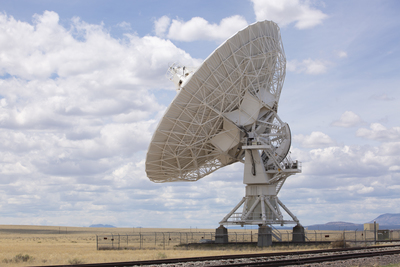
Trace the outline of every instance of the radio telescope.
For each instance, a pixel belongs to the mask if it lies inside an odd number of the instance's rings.
[[[156,183],[186,181],[195,181],[223,167],[241,161],[244,165],[243,181],[246,186],[244,198],[218,223],[222,225],[253,225],[266,226],[290,224],[301,226],[299,221],[279,199],[277,196],[288,176],[301,172],[300,163],[290,159],[291,134],[289,125],[281,120],[277,113],[279,100],[285,76],[286,60],[278,25],[271,21],[261,21],[253,24],[238,32],[223,43],[196,69],[174,64],[168,70],[168,76],[175,84],[178,92],[155,131],[147,153],[146,164],[146,172],[150,180]],[[282,209],[290,218],[284,219]]]

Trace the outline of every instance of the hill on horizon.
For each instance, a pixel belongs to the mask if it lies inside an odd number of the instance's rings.
[[[314,225],[306,226],[308,230],[359,230],[357,231],[363,230],[364,224],[357,224],[349,222],[335,221],[337,222],[330,222],[323,224],[318,224]],[[374,219],[366,223],[373,223],[375,220],[379,224],[379,228],[382,229],[386,228],[387,229],[400,229],[400,213],[392,214],[387,213],[378,216]]]
[[[104,228],[116,228],[115,226],[106,224],[93,224],[88,227]]]
[[[387,213],[379,216],[373,220],[368,223],[372,223],[375,221],[381,225],[400,225],[400,213],[393,214],[389,213]]]

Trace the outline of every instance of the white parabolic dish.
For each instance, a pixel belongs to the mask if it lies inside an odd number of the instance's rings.
[[[286,60],[281,40],[279,27],[273,21],[261,21],[253,24],[240,31],[227,40],[210,55],[195,72],[190,73],[184,81],[179,84],[180,90],[162,118],[153,136],[147,153],[146,164],[146,171],[149,178],[154,182],[195,181],[227,165],[243,160],[245,155],[242,141],[244,136],[249,132],[254,132],[268,136],[279,162],[283,159],[289,151],[291,138],[288,125],[282,122],[276,114],[280,95],[285,75],[285,68]],[[266,165],[273,164],[267,160]]]

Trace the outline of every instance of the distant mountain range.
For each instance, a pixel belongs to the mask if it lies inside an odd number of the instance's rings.
[[[106,228],[116,228],[115,226],[106,224],[93,224],[88,227]]]
[[[380,224],[385,225],[400,225],[400,213],[396,214],[392,214],[386,213],[388,214],[383,214],[379,216],[373,220],[368,223],[372,223],[375,221]]]
[[[309,230],[357,230],[359,231],[364,229],[364,225],[362,224],[356,224],[348,222],[342,222],[338,221],[340,222],[331,222],[324,224],[320,224],[307,226],[305,227]],[[392,214],[386,213],[388,214],[383,214],[372,220],[366,223],[373,223],[375,220],[379,225],[379,229],[400,229],[400,213],[396,214]]]
[[[363,224],[356,224],[348,222],[344,222],[338,221],[340,222],[329,222],[325,224],[320,224],[305,226],[308,230],[356,230],[361,231],[365,228]],[[379,225],[379,229],[400,229],[400,213],[395,214],[391,214],[387,213],[388,214],[383,214],[366,223],[373,223],[375,220]],[[92,227],[115,228],[115,226],[106,224],[93,224],[88,227]],[[282,228],[278,227],[280,229],[290,229],[287,226]],[[140,228],[142,227],[137,227]]]

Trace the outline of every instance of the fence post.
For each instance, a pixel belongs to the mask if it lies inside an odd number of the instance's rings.
[[[367,240],[367,231],[365,230],[363,231],[364,235],[363,233],[364,237],[364,241],[366,247],[367,242],[366,244]]]
[[[98,236],[96,234],[96,248],[98,251]]]
[[[155,231],[155,247],[156,245],[157,233]]]
[[[367,233],[365,229],[364,231],[364,242],[366,242],[366,241],[367,235],[366,237]],[[366,243],[365,244],[366,246]]]
[[[142,248],[142,237],[141,233],[139,233],[139,237],[140,249]]]
[[[287,243],[288,249],[290,246],[290,234],[288,230],[287,232]],[[292,235],[292,241],[293,239],[293,233]]]
[[[128,234],[126,234],[127,242],[127,248],[128,246],[128,241],[129,237],[128,239]]]
[[[346,240],[345,235],[345,231],[344,229],[343,234],[344,248],[346,248]]]
[[[165,234],[163,233],[162,232],[163,236],[163,248],[165,251]]]
[[[357,243],[357,228],[355,231],[355,246]]]
[[[118,232],[118,249],[120,249],[120,234]]]
[[[114,239],[113,234],[111,234],[112,248],[113,249],[114,249],[113,242],[114,244]]]

